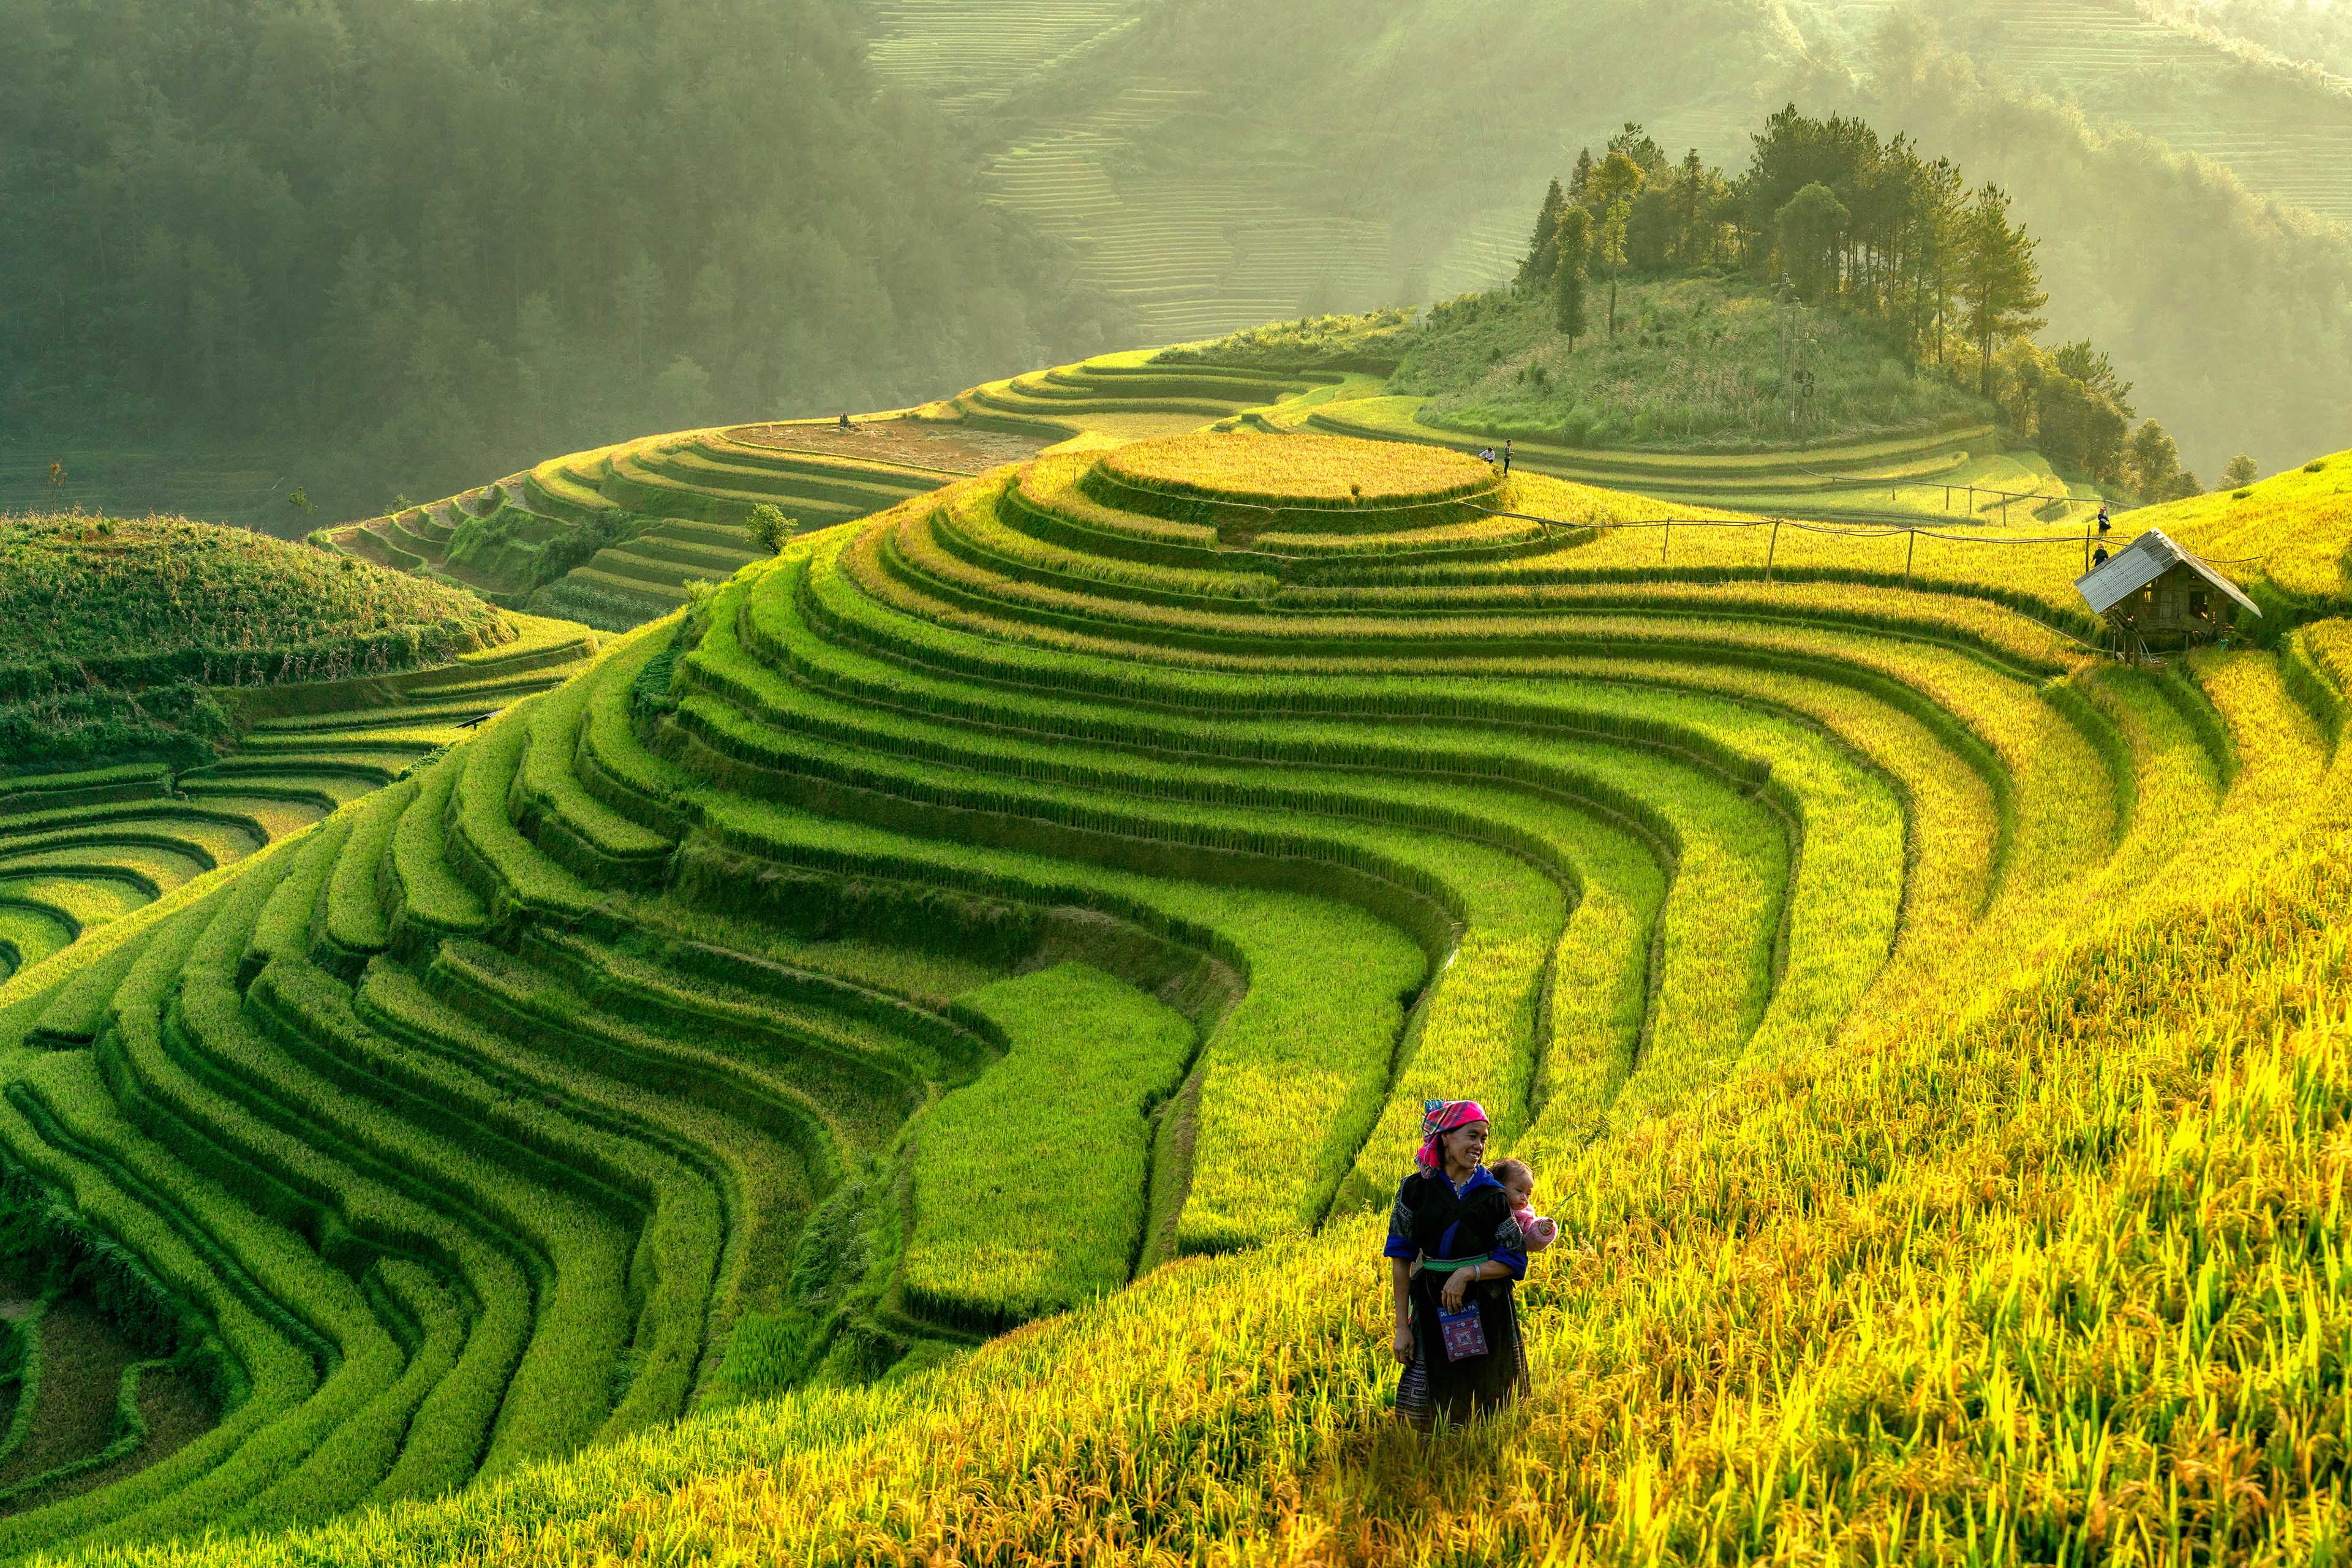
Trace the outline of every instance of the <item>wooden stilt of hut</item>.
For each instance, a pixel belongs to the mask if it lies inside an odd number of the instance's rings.
[[[2131,662],[2149,662],[2154,649],[2181,647],[2224,636],[2233,629],[2241,614],[2258,618],[2262,611],[2236,584],[2159,531],[2151,529],[2075,581],[2075,585],[2093,612],[2108,623],[2116,652]]]

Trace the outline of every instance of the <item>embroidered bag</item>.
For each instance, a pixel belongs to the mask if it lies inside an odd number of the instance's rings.
[[[1437,1321],[1447,1360],[1459,1361],[1486,1354],[1488,1347],[1479,1310],[1475,1303],[1465,1303],[1461,1310],[1452,1313],[1440,1313]]]

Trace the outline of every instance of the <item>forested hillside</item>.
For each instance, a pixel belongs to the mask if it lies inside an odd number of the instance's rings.
[[[440,495],[478,476],[651,426],[897,403],[1009,364],[1063,358],[1126,335],[1116,313],[1073,289],[1057,255],[1009,213],[980,205],[957,142],[918,98],[877,92],[854,19],[835,0],[586,0],[552,8],[518,0],[0,0],[0,510],[49,498],[48,464],[64,459],[60,502],[156,505],[170,498],[109,494],[110,478],[203,469],[207,510],[294,528],[293,488],[331,516],[380,511],[397,490]]]

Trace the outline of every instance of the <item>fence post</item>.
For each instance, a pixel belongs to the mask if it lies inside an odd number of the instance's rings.
[[[1777,537],[1781,520],[1775,518],[1772,521],[1771,534],[1768,547],[1768,559],[1765,570],[1764,580],[1767,584],[1770,584],[1774,559],[1777,550]]]
[[[1905,576],[1905,585],[1906,589],[1911,585],[1913,560],[1916,553],[1916,546],[1918,531],[1916,527],[1907,531],[1906,554]]]
[[[1671,536],[1671,519],[1665,521],[1662,533],[1661,567],[1665,564],[1667,557],[1667,550]]]

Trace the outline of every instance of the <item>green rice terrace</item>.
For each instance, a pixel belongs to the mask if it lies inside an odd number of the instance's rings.
[[[1747,512],[1915,523],[2076,525],[2096,507],[2096,492],[1999,433],[1992,407],[1927,374],[1904,371],[1831,316],[1819,321],[1833,342],[1822,378],[1835,405],[1803,443],[1755,441],[1751,431],[1784,416],[1779,400],[1752,371],[1759,300],[1729,294],[1718,284],[1677,283],[1628,289],[1627,315],[1641,321],[1623,352],[1573,360],[1545,346],[1538,309],[1507,302],[1466,329],[1422,327],[1402,310],[1284,323],[1170,350],[1125,352],[991,382],[921,406],[835,421],[796,421],[676,433],[570,455],[452,499],[312,534],[328,550],[473,591],[492,603],[620,632],[660,617],[767,553],[747,526],[757,507],[775,506],[802,531],[863,518],[1004,463],[1213,429],[1333,434],[1481,451],[1512,436],[1516,467],[1594,487]],[[1741,323],[1711,379],[1738,385],[1717,399],[1751,427],[1750,440],[1709,447],[1634,407],[1563,437],[1578,383],[1545,377],[1539,395],[1530,368],[1549,362],[1615,389],[1635,384],[1687,338],[1722,332],[1726,318]],[[1518,402],[1477,403],[1497,390]]]
[[[2265,607],[2255,636],[2136,668],[2095,656],[2078,535],[2021,521],[1918,531],[1791,525],[1496,467],[1444,447],[1286,430],[1276,410],[1327,388],[1116,362],[978,389],[958,403],[973,429],[1069,438],[749,557],[397,779],[143,900],[0,983],[0,1161],[6,1167],[0,1553],[97,1563],[1436,1561],[2322,1562],[2346,1531],[2345,998],[2352,455],[2128,518],[2228,560]],[[1564,1237],[1522,1289],[1534,1385],[1506,1422],[1423,1447],[1394,1425],[1373,1254],[1426,1097],[1482,1100],[1497,1148],[1532,1162]],[[744,432],[699,432],[541,468],[449,526],[624,489],[720,516],[802,480]],[[1203,425],[1255,409],[1274,427],[1084,439],[1091,402]]]
[[[11,658],[0,680],[0,979],[37,965],[117,920],[320,821],[347,803],[383,787],[509,701],[557,684],[594,650],[594,636],[574,624],[501,614],[471,595],[241,531],[173,520],[115,521],[74,516],[0,522],[0,624]]]

